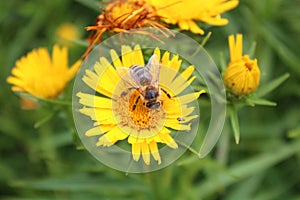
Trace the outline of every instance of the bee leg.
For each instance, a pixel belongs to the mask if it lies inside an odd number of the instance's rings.
[[[120,96],[123,97],[127,95],[127,92],[123,91]]]
[[[132,105],[132,110],[133,112],[136,108],[136,106],[140,98],[140,96],[138,96],[133,106]]]
[[[160,88],[167,96],[170,100],[172,97],[171,96],[165,89],[161,88]]]
[[[127,89],[130,91],[134,89],[138,89],[135,87],[131,87]]]
[[[134,89],[138,89],[134,87],[131,87],[127,89],[127,91],[122,91],[121,95],[119,96],[123,97],[127,95],[129,93],[127,92],[133,90]]]

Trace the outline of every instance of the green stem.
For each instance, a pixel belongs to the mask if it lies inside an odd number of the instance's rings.
[[[195,56],[197,54],[202,50],[200,49],[204,49],[203,48],[211,36],[212,34],[212,32],[209,32],[202,41],[199,47],[200,48],[197,48],[193,54],[190,56]]]
[[[68,106],[72,106],[72,103],[64,101],[50,99],[46,99],[39,97],[34,97],[37,98],[39,100],[49,103],[59,105]]]
[[[53,111],[55,112],[52,112],[49,114],[45,116],[45,117],[38,121],[34,124],[34,128],[38,128],[42,126],[41,125],[45,124],[47,122],[51,119],[53,118],[51,117],[55,117],[54,116],[57,112],[58,111]]]
[[[192,153],[199,157],[199,155],[198,151],[187,145],[181,142],[176,140],[177,143],[182,146],[186,148]]]
[[[72,106],[72,103],[70,102],[64,101],[53,99],[48,99],[44,98],[34,95],[25,93],[21,93],[20,95],[21,97],[27,99],[25,98],[31,99],[35,99],[40,100],[40,101],[49,103],[59,105],[68,106]]]

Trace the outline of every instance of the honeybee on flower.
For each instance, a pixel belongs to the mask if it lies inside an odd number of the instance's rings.
[[[198,114],[193,112],[197,108],[189,104],[196,100],[205,91],[201,90],[197,92],[186,93],[182,91],[187,89],[196,77],[192,75],[195,67],[191,65],[179,73],[182,61],[177,54],[170,58],[170,53],[166,52],[161,56],[160,51],[157,47],[146,65],[144,63],[144,57],[139,45],[136,45],[133,50],[130,46],[122,45],[122,57],[117,56],[116,51],[112,49],[110,53],[112,64],[103,56],[95,64],[93,70],[86,70],[82,80],[87,85],[93,90],[97,92],[96,94],[90,94],[79,90],[76,94],[80,107],[79,112],[89,117],[93,122],[93,127],[86,129],[85,136],[92,137],[97,135],[98,139],[95,146],[110,147],[120,141],[126,140],[131,146],[132,159],[137,162],[142,158],[145,165],[150,165],[151,155],[158,165],[163,162],[159,151],[159,143],[164,144],[173,149],[179,149],[178,144],[173,137],[172,131],[187,131],[191,130],[191,120],[198,118]]]

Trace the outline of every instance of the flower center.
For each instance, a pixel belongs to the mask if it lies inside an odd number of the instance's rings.
[[[147,102],[137,89],[130,89],[119,86],[123,84],[117,84],[116,97],[113,106],[114,116],[118,125],[123,131],[129,135],[139,138],[149,138],[155,135],[163,128],[165,121],[165,114],[164,110],[162,106],[158,106],[157,108],[153,109],[146,106]],[[156,100],[159,101],[159,99]]]
[[[134,92],[133,92],[129,99],[129,103],[128,107],[131,119],[136,125],[142,128],[146,128],[147,127],[151,124],[151,120],[150,109],[146,107],[142,101],[140,94],[136,91]]]
[[[149,16],[153,16],[155,15],[154,8],[146,3],[142,1],[128,1],[130,2],[119,0],[114,3],[110,4],[106,9],[105,16],[108,20],[113,22],[114,24],[118,24],[119,28],[123,28],[128,29],[136,27],[140,27],[137,25],[142,22],[149,14]]]
[[[130,15],[134,10],[133,5],[127,3],[123,3],[125,4],[118,5],[112,8],[111,13],[110,11],[110,16],[111,16],[113,20],[117,20],[121,21],[127,18],[129,14]]]

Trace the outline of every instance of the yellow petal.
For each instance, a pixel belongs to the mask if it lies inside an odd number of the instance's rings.
[[[171,83],[170,88],[174,89],[175,93],[175,95],[178,95],[179,94],[188,87],[191,83],[196,77],[194,76],[192,77],[187,81],[182,77],[180,75]]]
[[[179,19],[178,24],[181,30],[189,30],[189,25],[187,21],[185,20],[180,20]]]
[[[160,55],[161,57],[160,53],[160,49],[159,48],[155,48],[154,53],[156,55],[157,55],[159,61],[160,59]]]
[[[181,118],[179,117],[185,118],[193,112],[195,108],[193,107],[182,106],[180,110],[180,108],[169,110],[171,111],[166,112],[166,119],[174,119]]]
[[[177,73],[179,70],[182,62],[183,61],[179,59],[179,55],[173,55],[173,56],[168,66],[175,70]]]
[[[7,82],[14,85],[18,86],[23,85],[24,81],[22,79],[16,78],[12,76],[11,76],[7,78]]]
[[[169,60],[170,54],[170,52],[166,51],[163,55],[163,56],[161,60],[161,64],[167,66],[169,65],[169,62],[170,58]]]
[[[190,20],[188,21],[189,31],[190,29],[192,33],[199,34],[203,35],[204,34],[204,30],[199,27],[193,20]]]
[[[222,1],[214,8],[215,12],[214,10],[215,13],[220,13],[225,12],[234,8],[237,6],[238,6],[239,2],[238,0],[230,0],[228,1]]]
[[[187,131],[191,130],[191,124],[182,124],[176,119],[168,119],[167,121],[166,119],[165,126],[166,127],[167,127],[171,128],[175,130],[182,130]]]
[[[75,95],[78,96],[80,98],[79,103],[86,106],[92,107],[103,108],[112,109],[112,100],[107,98],[97,96],[80,92]]]
[[[234,39],[234,35],[230,35],[228,38],[229,47],[230,51],[230,54],[231,62],[234,62],[240,60],[242,56],[242,34],[237,34],[236,41]]]
[[[82,63],[82,60],[79,60],[75,62],[69,69],[67,73],[68,79],[69,80],[71,80],[76,74]]]
[[[153,141],[149,144],[150,150],[150,151],[153,157],[158,163],[159,164],[161,164],[161,159],[158,149],[157,143],[154,141]]]
[[[144,143],[141,143],[142,157],[146,165],[149,165],[150,163],[150,156],[149,147],[147,143],[146,142],[142,142]]]
[[[201,94],[205,93],[204,89],[203,91],[202,89],[201,91],[185,95],[181,96],[178,97],[180,103],[183,104],[187,104],[197,99],[198,99]]]
[[[140,143],[133,143],[132,146],[132,151],[133,159],[136,161],[138,161],[140,157],[141,151],[141,147]]]
[[[117,141],[125,139],[125,138],[129,136],[123,132],[118,126],[113,127],[110,131],[106,133],[101,137],[99,139],[97,143],[95,144],[98,146],[110,146],[116,143]]]
[[[95,73],[90,70],[86,70],[85,73],[85,74],[82,79],[84,83],[86,83],[89,87],[98,92],[107,96],[111,95],[110,94],[110,92],[105,90],[101,90],[103,89],[100,87],[98,87],[98,77],[96,73]]]
[[[183,71],[180,75],[181,76],[186,80],[188,80],[191,75],[192,74],[194,70],[194,66],[192,65],[191,65]]]
[[[115,67],[119,67],[123,66],[123,64],[120,59],[118,54],[117,54],[115,50],[111,50],[110,53],[112,60],[113,63]]]
[[[218,15],[216,16],[206,16],[201,18],[201,22],[202,21],[209,24],[216,26],[222,26],[227,25],[229,21],[226,19],[220,17],[222,16]]]
[[[143,54],[139,45],[137,45],[134,47],[133,56],[135,60],[134,62],[138,65],[142,66],[146,65],[144,63],[144,59]]]
[[[166,144],[170,147],[174,149],[177,149],[178,147],[178,145],[177,144],[169,134],[159,134],[160,139],[161,137],[162,142]]]
[[[98,126],[93,128],[92,128],[87,131],[86,131],[85,135],[88,136],[92,136],[101,135],[105,133],[101,130],[100,126]]]
[[[111,109],[107,109],[91,108],[87,108],[85,107],[79,110],[82,114],[84,114],[88,116],[93,120],[99,122],[101,124],[116,124],[116,122]]]
[[[142,53],[138,45],[135,50],[132,50],[130,46],[123,45],[121,51],[122,49],[122,61],[124,66],[126,67],[130,67],[135,64],[144,66],[144,61]]]
[[[160,69],[159,79],[159,83],[167,88],[171,88],[172,79],[176,76],[177,72],[173,70],[172,70],[168,67],[166,65],[162,65]]]
[[[119,82],[120,78],[113,66],[105,59],[104,58],[100,58],[100,63],[96,63],[94,66],[94,68],[98,75],[93,75],[89,74],[91,81],[89,81],[89,84],[95,85],[96,84],[97,86],[96,91],[105,95],[109,97],[111,97],[117,83]],[[82,79],[87,83],[88,84],[86,79]]]

